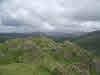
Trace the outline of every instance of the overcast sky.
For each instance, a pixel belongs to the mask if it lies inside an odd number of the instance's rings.
[[[36,31],[45,32],[74,32],[87,31],[91,31],[100,29],[100,0],[0,0],[0,32],[22,32],[38,32]]]

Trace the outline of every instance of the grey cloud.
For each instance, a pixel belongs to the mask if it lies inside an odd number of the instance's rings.
[[[6,0],[0,0],[0,4],[1,3]]]
[[[100,1],[98,0],[70,0],[68,3],[68,0],[65,0],[62,6],[65,7],[66,11],[65,9],[66,13],[62,16],[65,16],[67,18],[68,17],[70,19],[78,21],[78,20],[81,21],[100,21],[100,14],[99,16],[100,10],[99,11],[100,5]],[[68,12],[67,10],[68,6],[69,7],[68,11],[69,10]],[[67,13],[70,15],[65,14]]]
[[[79,31],[90,31],[95,28],[96,30],[98,26],[99,27],[100,27],[98,22],[100,21],[100,14],[99,16],[100,10],[99,11],[100,5],[100,1],[96,0],[27,0],[0,0],[0,12],[1,10],[0,15],[1,28],[5,27],[4,29],[8,30],[6,31],[14,31],[15,29],[15,32],[25,32],[42,31],[44,32],[49,31],[60,31],[67,32],[72,31],[70,32]],[[10,30],[9,29],[10,26]],[[1,29],[0,31],[1,33]]]

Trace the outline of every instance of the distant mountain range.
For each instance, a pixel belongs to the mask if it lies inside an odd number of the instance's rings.
[[[67,38],[79,36],[85,33],[82,32],[80,33],[81,32],[77,33],[71,33],[57,32],[44,32],[46,33],[40,32],[33,32],[31,33],[0,33],[0,40],[3,41],[10,39],[19,38],[21,38],[25,37],[23,38],[27,37],[31,37],[29,36],[34,37],[40,37],[42,35],[49,37],[55,40],[57,40]]]
[[[35,37],[39,37],[40,35],[40,33],[39,32],[35,32],[33,33],[0,33],[0,41],[2,42],[9,39],[22,38],[29,37],[30,36]]]

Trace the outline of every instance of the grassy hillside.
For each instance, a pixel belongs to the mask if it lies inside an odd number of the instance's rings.
[[[79,37],[77,38],[72,40],[73,42],[79,45],[83,48],[88,49],[90,51],[92,51],[96,53],[96,55],[99,55],[100,57],[100,32],[99,31],[95,31],[95,32],[90,33],[87,35],[83,35],[85,36]]]
[[[0,46],[0,75],[96,75],[95,69],[94,64],[95,66],[95,56],[87,51],[88,50],[85,50],[76,45],[75,45],[70,42],[66,41],[62,44],[63,43],[57,43],[50,39],[42,36],[41,37],[35,38],[30,37],[28,38],[20,38],[13,40],[9,40],[4,43],[1,43]]]

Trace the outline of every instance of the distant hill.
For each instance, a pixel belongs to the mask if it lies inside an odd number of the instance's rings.
[[[10,39],[23,38],[30,37],[28,36],[36,37],[40,37],[40,32],[34,32],[32,33],[0,33],[0,42],[3,42]]]
[[[94,52],[98,55],[100,56],[100,31],[93,31],[95,32],[91,32],[85,35],[72,39],[71,41],[79,45],[84,48]]]
[[[10,39],[21,38],[31,37],[29,36],[34,37],[40,37],[41,34],[53,39],[54,40],[63,40],[67,38],[79,36],[79,35],[84,34],[82,32],[77,34],[78,33],[73,34],[75,33],[71,33],[57,32],[34,32],[30,33],[0,33],[0,42],[3,42]]]
[[[57,43],[54,41],[46,37],[42,36],[34,38],[33,37],[23,38],[17,38],[13,40],[8,40],[5,42],[0,44],[0,75],[99,75],[100,73],[97,74],[95,70],[95,56],[91,53],[84,49],[68,41],[66,41],[63,43]]]

